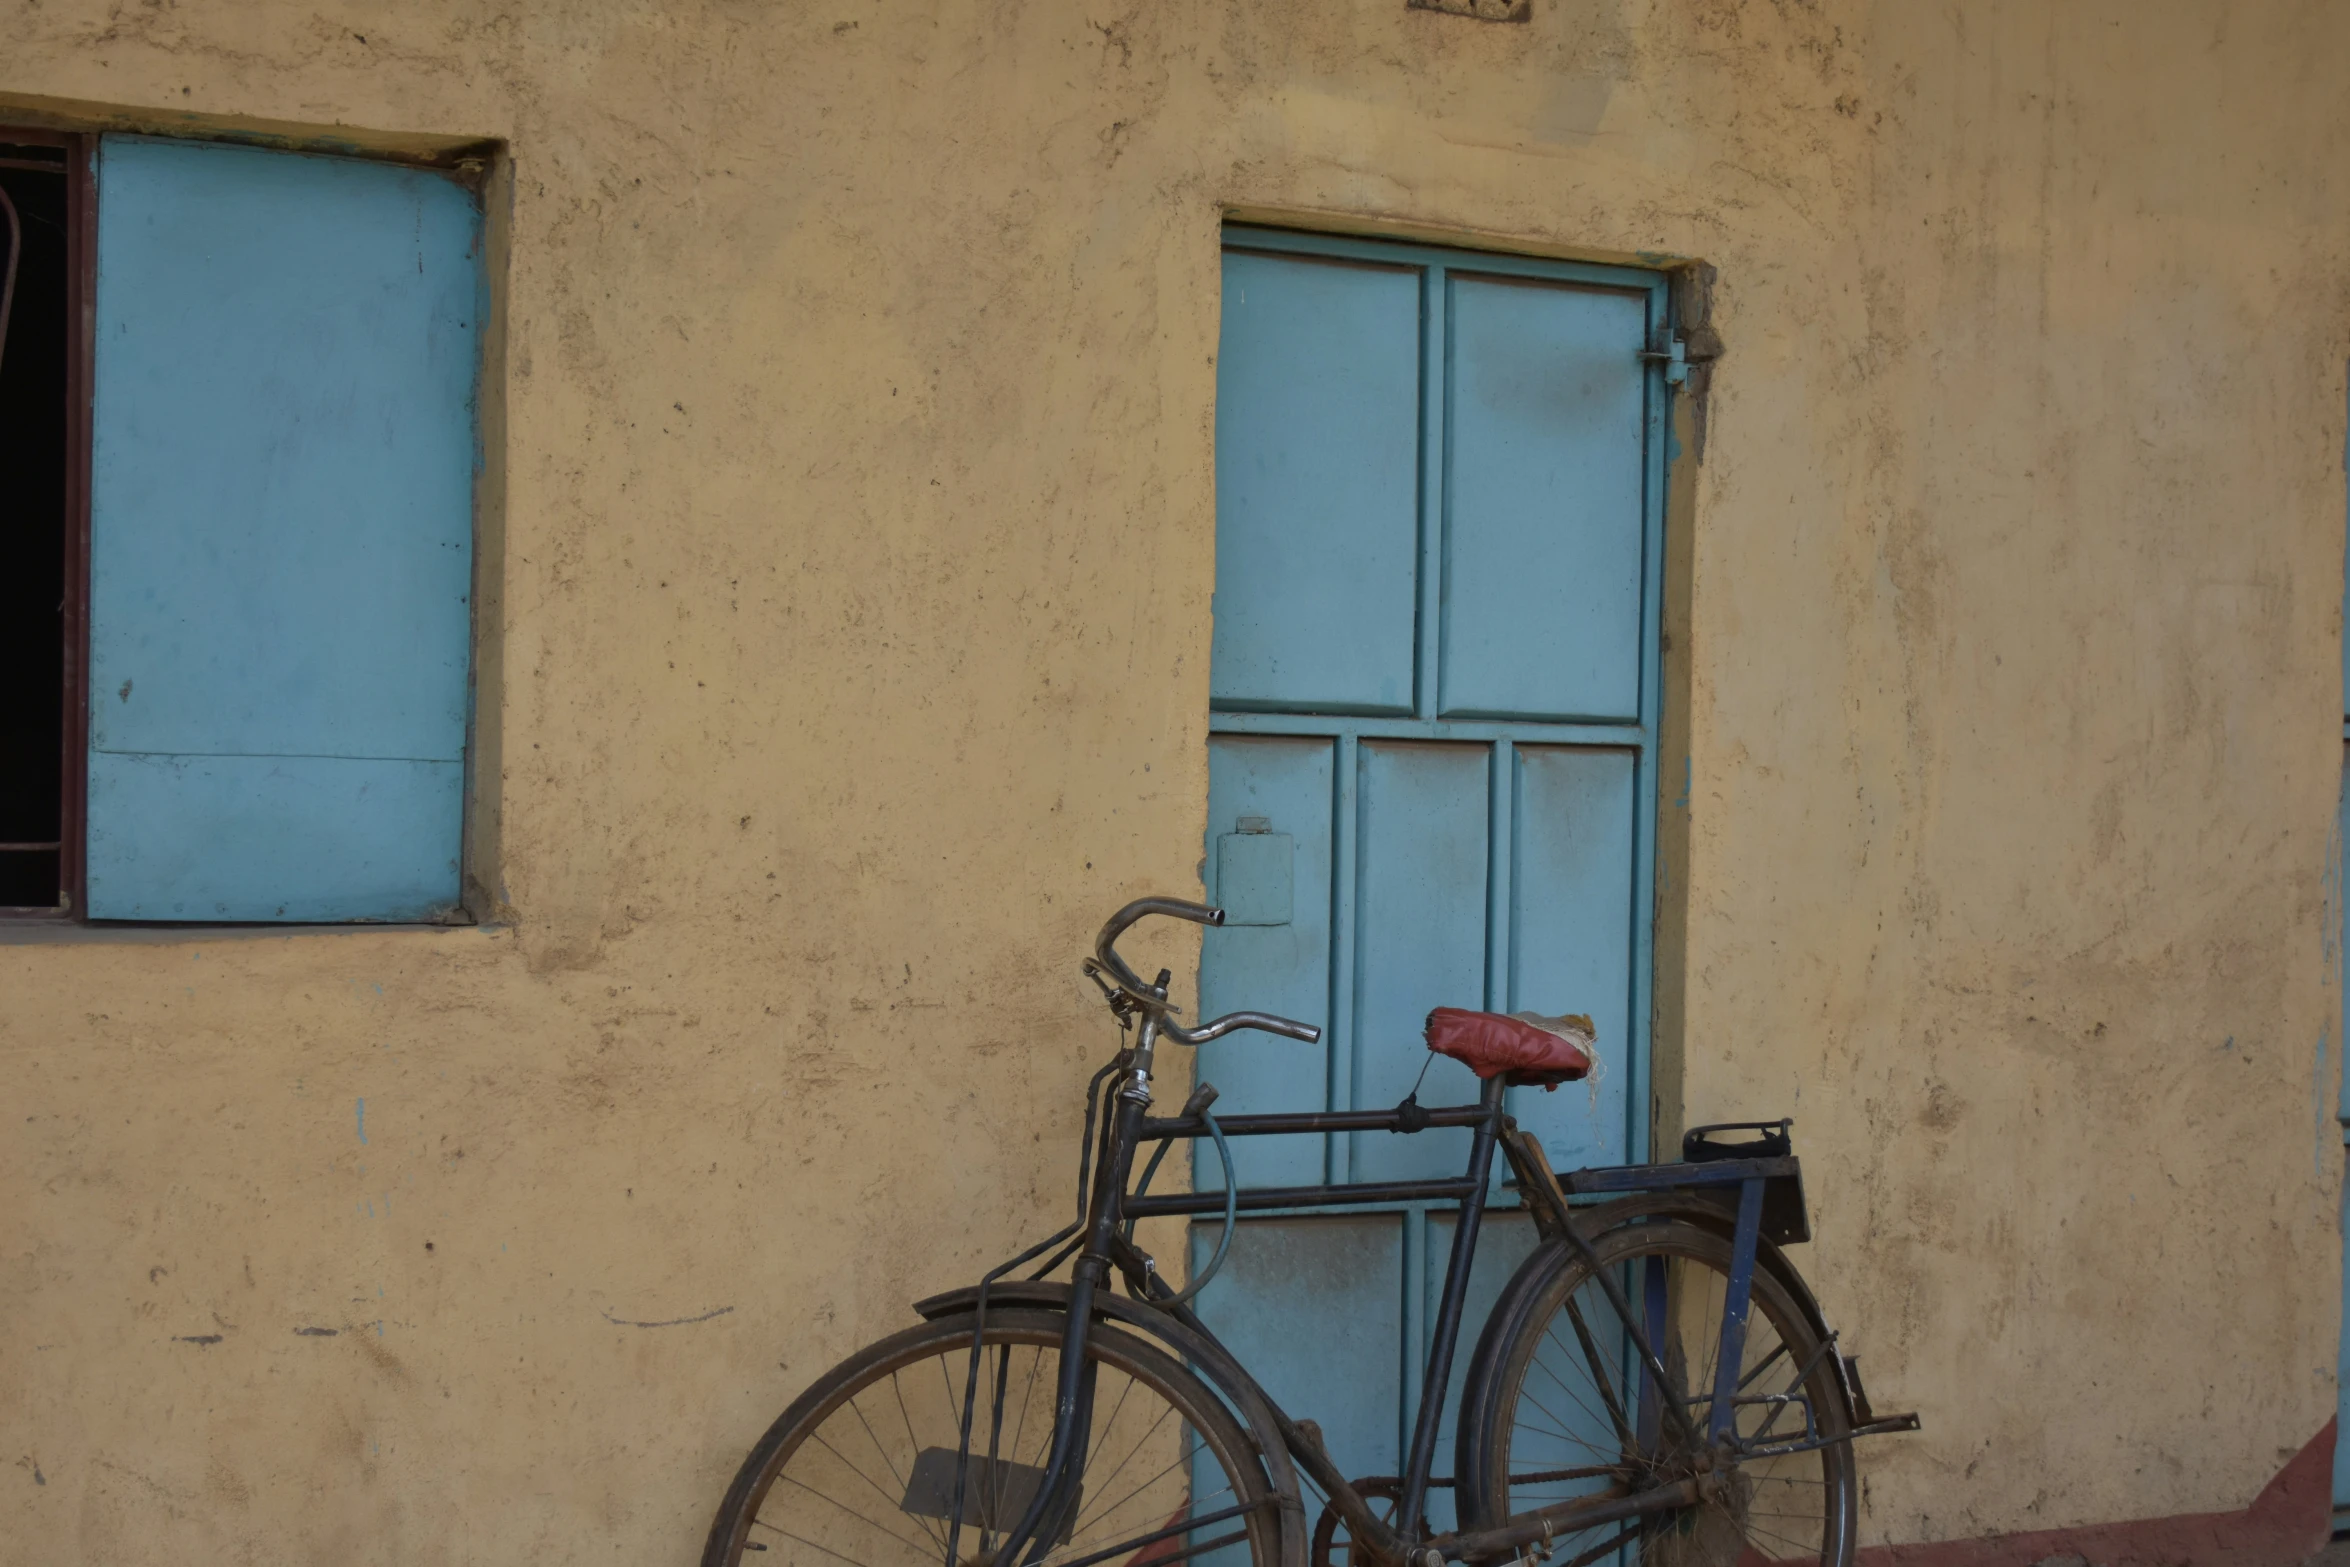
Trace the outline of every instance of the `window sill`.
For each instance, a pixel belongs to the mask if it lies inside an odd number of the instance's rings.
[[[44,945],[162,945],[207,942],[389,933],[458,935],[469,933],[498,936],[512,929],[506,924],[479,924],[468,921],[435,923],[353,922],[314,924],[284,923],[84,923],[63,915],[51,916],[37,910],[27,915],[0,912],[0,947]]]

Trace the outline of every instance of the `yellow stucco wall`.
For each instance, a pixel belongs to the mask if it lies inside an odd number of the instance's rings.
[[[2350,10],[2321,6],[1535,0],[1529,25],[1485,26],[1378,0],[824,0],[534,4],[44,0],[0,11],[0,111],[343,127],[359,140],[495,137],[509,144],[501,522],[485,540],[482,845],[500,924],[439,933],[37,935],[0,947],[0,1398],[7,1553],[15,1561],[688,1562],[740,1452],[806,1378],[1004,1251],[1064,1198],[1083,1074],[1110,1042],[1073,969],[1084,938],[1128,894],[1194,888],[1204,803],[1218,221],[1227,209],[1401,224],[1576,254],[1704,257],[1726,342],[1702,466],[1680,471],[1690,766],[1679,999],[1688,1115],[1796,1114],[1819,1237],[1800,1257],[1886,1402],[1923,1408],[1930,1430],[1867,1451],[1867,1542],[2240,1507],[2332,1414],[2336,1318],[2333,956],[2322,938],[2335,792],[2350,218]]]

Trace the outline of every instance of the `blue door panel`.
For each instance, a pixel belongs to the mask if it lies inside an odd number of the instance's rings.
[[[1434,1106],[1475,1100],[1477,1081],[1463,1065],[1427,1053],[1422,1040],[1425,1016],[1436,1006],[1479,1008],[1485,1004],[1491,748],[1485,746],[1366,740],[1360,745],[1353,1102],[1360,1107],[1390,1107],[1405,1097],[1426,1066],[1420,1101]],[[1388,1180],[1459,1174],[1465,1164],[1469,1133],[1441,1128],[1406,1137],[1387,1133],[1354,1133],[1351,1168],[1355,1180]]]
[[[1253,1008],[1324,1026],[1328,1022],[1332,867],[1333,743],[1319,738],[1219,737],[1211,741],[1207,877],[1210,902],[1222,899],[1223,840],[1237,836],[1243,818],[1262,818],[1269,831],[1255,837],[1278,840],[1290,862],[1290,917],[1286,924],[1229,926],[1206,931],[1201,976],[1202,1016]],[[1198,1071],[1219,1088],[1218,1114],[1319,1109],[1326,1094],[1329,1043],[1309,1045],[1257,1033],[1241,1033],[1200,1047]],[[1243,1186],[1313,1184],[1325,1179],[1323,1139],[1254,1137],[1232,1143]],[[1222,1185],[1212,1147],[1195,1149],[1195,1178],[1202,1189]]]
[[[474,400],[483,291],[480,217],[470,193],[441,176],[381,164],[200,143],[107,136],[100,152],[91,510],[91,914],[103,918],[156,918],[155,908],[239,908],[236,918],[337,918],[260,910],[342,907],[353,917],[403,918],[454,903],[469,679]],[[264,792],[296,814],[279,832],[258,799],[233,799],[234,758],[274,760]],[[305,815],[295,801],[328,798],[344,807]],[[172,759],[169,766],[129,767],[108,758]],[[295,767],[294,759],[391,765]],[[302,871],[287,879],[295,841]]]
[[[1201,1299],[1200,1314],[1284,1410],[1320,1421],[1331,1457],[1348,1476],[1397,1473],[1402,1410],[1403,1296],[1397,1286],[1404,1262],[1401,1214],[1247,1220],[1238,1225],[1226,1269]],[[1211,1254],[1221,1223],[1191,1226],[1192,1266],[1203,1266]]]
[[[338,758],[121,755],[99,752],[90,757],[87,881],[93,912],[110,919],[182,921],[270,921],[425,920],[454,898],[462,823],[462,763]],[[234,876],[222,874],[221,845],[238,845]]]
[[[1211,687],[1217,705],[1243,707],[1308,702],[1345,711],[1407,713],[1413,708],[1417,566],[1421,284],[1411,269],[1229,252],[1225,259],[1216,441],[1217,561]]]
[[[1590,1083],[1511,1090],[1512,1113],[1540,1139],[1557,1168],[1624,1162],[1633,994],[1637,758],[1629,751],[1522,745],[1515,748],[1508,1008],[1552,1015],[1574,1011],[1590,1015],[1597,1029],[1600,1069]]]
[[[1645,342],[1647,305],[1643,294],[1453,274],[1450,280],[1450,342],[1441,711],[1454,715],[1630,719],[1638,715],[1644,606],[1644,373],[1638,355]]]

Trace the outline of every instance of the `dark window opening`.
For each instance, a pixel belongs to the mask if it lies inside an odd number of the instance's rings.
[[[0,908],[54,908],[61,904],[67,831],[64,784],[67,737],[65,640],[68,579],[69,361],[69,257],[66,159],[63,147],[10,144],[0,131],[0,337]]]

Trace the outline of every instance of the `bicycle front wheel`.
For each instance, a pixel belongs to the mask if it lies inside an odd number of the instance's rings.
[[[1726,1454],[1705,1451],[1731,1263],[1731,1241],[1712,1228],[1676,1219],[1651,1219],[1606,1231],[1592,1246],[1664,1364],[1666,1387],[1647,1376],[1599,1273],[1562,1242],[1531,1258],[1497,1307],[1476,1360],[1484,1376],[1462,1417],[1459,1461],[1464,1515],[1483,1528],[1584,1497],[1625,1496],[1702,1473],[1714,1489],[1713,1500],[1665,1513],[1558,1532],[1546,1558],[1556,1567],[1618,1562],[1646,1567],[1752,1567],[1759,1562],[1849,1567],[1854,1551],[1855,1487],[1847,1403],[1831,1357],[1794,1290],[1766,1260],[1754,1272],[1748,1329],[1735,1385],[1735,1442]],[[1697,1437],[1677,1436],[1666,1403],[1678,1404]]]
[[[973,1316],[934,1319],[869,1347],[830,1372],[786,1410],[748,1455],[719,1510],[702,1561],[708,1567],[988,1567],[1042,1484],[1052,1437],[1065,1314],[1052,1310],[1003,1307],[989,1310],[972,1385]],[[1270,1487],[1243,1431],[1210,1389],[1173,1357],[1139,1338],[1096,1320],[1085,1351],[1093,1376],[1090,1426],[1080,1434],[1084,1466],[1074,1505],[1023,1554],[1041,1567],[1159,1567],[1212,1553],[1219,1567],[1278,1567],[1278,1519]],[[968,1457],[962,1457],[966,1404],[970,1415]]]

